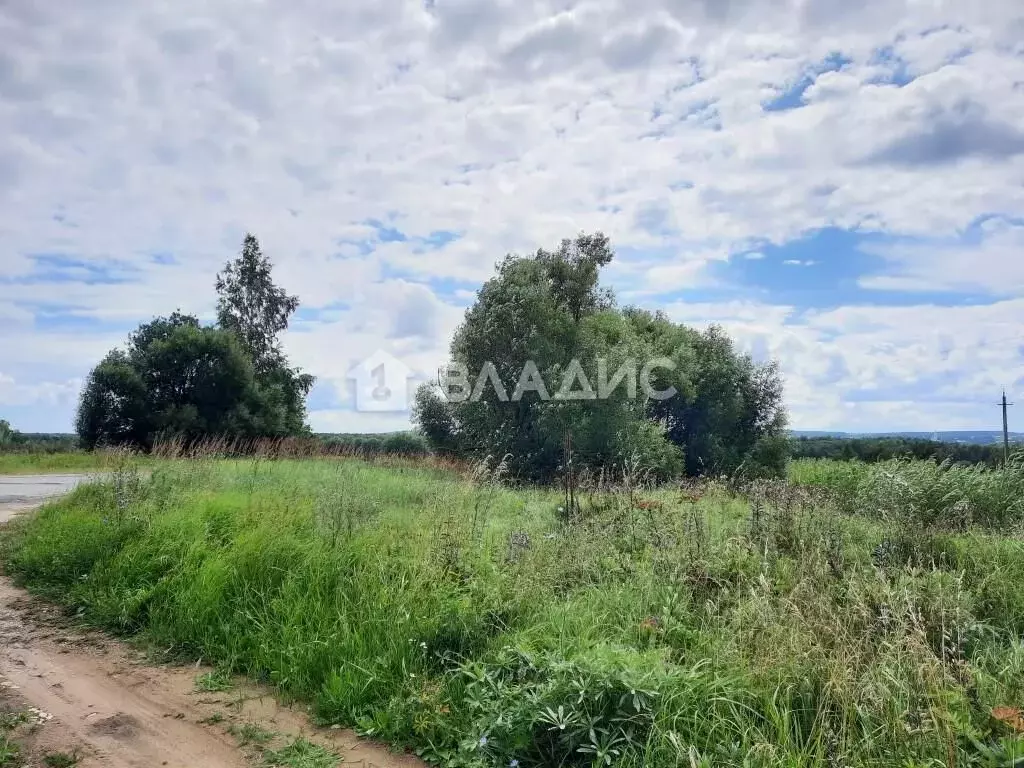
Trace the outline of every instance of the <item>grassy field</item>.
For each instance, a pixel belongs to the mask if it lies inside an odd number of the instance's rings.
[[[357,461],[196,461],[157,464],[147,478],[122,465],[108,483],[81,488],[3,535],[5,569],[29,587],[82,612],[89,621],[121,633],[140,634],[185,658],[204,658],[314,702],[320,718],[420,752],[429,762],[451,766],[869,766],[1010,765],[1024,750],[1014,731],[1024,728],[1024,556],[1016,508],[997,510],[994,490],[970,520],[923,512],[930,505],[905,478],[885,484],[859,467],[810,464],[794,467],[795,484],[760,484],[738,494],[715,484],[643,491],[629,475],[608,488],[582,492],[580,515],[567,515],[558,491],[503,488],[489,472],[472,477],[408,465],[380,466]],[[962,481],[1011,488],[1014,470],[1001,477]],[[889,467],[889,472],[932,476],[932,467]]]
[[[129,453],[123,450],[110,450],[82,451],[50,451],[0,452],[0,475],[23,475],[28,474],[108,472],[124,465],[129,459],[136,468],[147,467],[160,463],[170,463],[170,460],[157,459],[143,455]]]
[[[12,475],[63,472],[85,472],[104,469],[115,464],[108,455],[101,453],[75,452],[57,453],[25,452],[23,453],[0,453],[0,475]]]

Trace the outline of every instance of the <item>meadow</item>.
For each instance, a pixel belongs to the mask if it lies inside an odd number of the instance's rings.
[[[985,471],[924,462],[852,463],[796,461],[790,482],[690,482],[650,488],[639,467],[626,463],[614,477],[584,478],[572,508],[559,489],[507,486],[500,465],[461,470],[404,461],[221,459],[148,461],[144,471],[123,455],[106,481],[81,488],[4,532],[0,555],[14,579],[107,630],[152,641],[184,660],[202,659],[275,686],[283,696],[312,701],[320,721],[347,725],[443,766],[1002,766],[1024,757],[1024,640],[1024,549],[1020,538],[1024,474],[1020,465]]]

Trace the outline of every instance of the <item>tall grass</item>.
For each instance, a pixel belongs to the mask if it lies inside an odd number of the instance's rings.
[[[360,461],[182,460],[160,464],[146,477],[123,465],[107,483],[82,487],[7,533],[2,550],[6,567],[22,582],[120,633],[140,633],[183,658],[203,657],[314,702],[319,717],[417,751],[433,764],[455,766],[847,766],[1004,765],[1024,754],[1007,712],[1024,705],[1024,551],[1016,537],[940,528],[898,550],[884,547],[907,529],[884,516],[846,516],[815,492],[782,484],[752,485],[744,499],[715,484],[652,490],[636,482],[604,479],[580,491],[580,509],[567,516],[561,493],[538,489],[509,490],[496,482],[497,467],[475,475],[398,463],[385,467]]]
[[[886,519],[906,519],[919,527],[966,527],[978,525],[1000,530],[1015,528],[1024,523],[1024,451],[1012,456],[1005,467],[994,469],[981,465],[960,465],[950,462],[895,460],[874,464],[825,460],[802,460],[791,463],[790,478],[797,484],[826,489],[845,511]]]

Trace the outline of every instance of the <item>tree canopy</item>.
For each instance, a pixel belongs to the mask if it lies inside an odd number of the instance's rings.
[[[524,478],[549,479],[560,470],[565,434],[572,433],[575,461],[599,469],[633,457],[655,474],[726,472],[777,473],[784,467],[786,444],[781,380],[776,364],[760,365],[737,351],[726,333],[715,326],[702,333],[672,322],[666,315],[633,308],[618,309],[612,292],[599,286],[600,270],[614,259],[608,238],[599,233],[563,241],[555,251],[540,250],[528,257],[510,255],[497,265],[497,274],[483,285],[451,343],[451,361],[440,387],[425,385],[417,392],[413,419],[435,450],[466,457],[507,457],[511,470]],[[649,382],[647,390],[629,385]]]
[[[312,377],[288,366],[277,339],[299,302],[272,283],[270,262],[261,252],[255,237],[247,235],[240,255],[217,276],[218,326],[203,326],[196,317],[177,312],[145,323],[129,336],[126,348],[112,350],[90,373],[81,396],[75,427],[84,446],[129,444],[148,450],[160,435],[193,441],[207,437],[278,437],[305,433],[305,398],[313,383]]]

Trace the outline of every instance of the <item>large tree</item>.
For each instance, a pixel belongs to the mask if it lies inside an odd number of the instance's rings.
[[[720,328],[701,333],[672,322],[663,315],[632,308],[617,309],[612,293],[599,285],[600,270],[614,258],[607,238],[599,233],[563,241],[555,251],[541,250],[529,257],[507,256],[498,266],[496,276],[483,285],[451,342],[451,366],[467,371],[470,389],[488,373],[501,384],[505,397],[489,382],[469,400],[447,397],[435,387],[423,387],[417,394],[414,420],[436,450],[468,456],[510,456],[511,469],[524,478],[549,479],[560,470],[564,435],[572,433],[577,461],[596,468],[635,458],[658,475],[673,475],[685,466],[691,473],[732,472],[771,460],[779,471],[774,439],[785,425],[778,371],[773,365],[759,366],[736,350]],[[625,385],[593,398],[559,397],[556,392],[581,391],[584,379],[596,391],[622,368],[640,379],[634,396]],[[526,366],[535,366],[536,378],[544,382],[548,399],[533,391],[514,397]],[[651,389],[676,393],[663,400],[644,393],[642,369],[656,359],[660,364],[649,369]]]
[[[219,329],[201,326],[196,318],[175,313],[170,318],[159,318],[141,326],[130,338],[125,350],[112,350],[90,374],[82,393],[75,428],[87,449],[102,445],[131,445],[148,450],[161,435],[193,441],[208,436],[235,436],[248,437],[283,433],[281,416],[266,408],[256,383],[251,362],[232,333]]]
[[[290,431],[296,433],[305,430],[305,400],[316,379],[297,368],[290,368],[280,346],[280,334],[287,329],[291,317],[298,308],[300,300],[273,282],[271,263],[254,235],[246,233],[239,256],[227,263],[216,279],[218,325],[236,335],[252,361],[256,378],[267,397],[286,413]]]
[[[305,400],[314,378],[288,366],[278,340],[299,302],[273,283],[270,264],[253,235],[247,235],[240,255],[228,263],[216,279],[218,327],[203,327],[197,318],[178,313],[143,324],[130,336],[125,349],[112,350],[89,375],[79,406],[76,428],[85,446],[131,444],[148,450],[160,435],[196,440],[210,436],[246,437],[283,436],[307,433]]]

